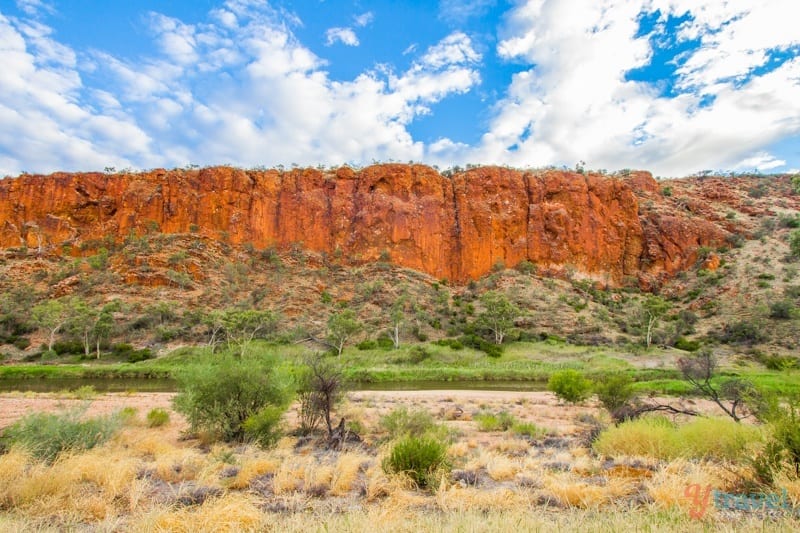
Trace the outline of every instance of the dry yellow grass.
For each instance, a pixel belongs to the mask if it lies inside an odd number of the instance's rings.
[[[314,459],[309,457],[297,458],[285,459],[280,465],[273,479],[273,488],[274,494],[279,495],[297,491],[302,488],[306,474],[306,469],[309,467],[314,468]]]
[[[4,475],[2,497],[6,505],[18,508],[31,515],[48,515],[73,514],[85,520],[101,520],[125,510],[131,484],[135,477],[139,460],[125,455],[123,451],[104,446],[81,454],[63,456],[52,465],[41,463],[19,452],[12,452],[1,458]],[[14,474],[13,480],[6,477]]]
[[[380,463],[388,449],[325,453],[308,445],[296,449],[296,438],[283,438],[276,449],[265,451],[252,447],[213,445],[209,451],[193,441],[178,440],[179,429],[126,427],[119,436],[102,447],[74,455],[66,455],[51,465],[40,463],[18,449],[0,456],[0,531],[45,531],[84,530],[109,531],[275,531],[279,532],[348,531],[567,531],[701,531],[710,527],[722,531],[769,527],[770,531],[800,531],[798,520],[784,517],[768,524],[744,513],[715,514],[710,505],[706,521],[689,520],[685,486],[694,483],[731,491],[731,467],[704,462],[674,461],[653,472],[644,468],[625,467],[626,458],[614,457],[621,466],[609,471],[585,449],[531,448],[527,442],[502,435],[487,437],[471,431],[449,447],[449,456],[462,468],[477,473],[477,486],[456,484],[448,477],[438,480],[432,491],[418,491],[407,476],[385,474]],[[785,488],[795,505],[800,499],[800,482],[784,475],[778,479],[776,492]],[[204,503],[185,506],[176,499],[206,488],[218,489]],[[653,505],[633,503],[642,490],[654,499]],[[377,408],[368,411],[361,402],[365,419],[377,419]],[[553,462],[565,462],[569,471],[554,473]],[[253,483],[263,476],[271,477],[269,483]],[[548,499],[561,508],[543,505]],[[235,468],[235,475],[222,474]]]
[[[28,465],[32,460],[30,454],[21,450],[14,449],[4,455],[0,455],[0,507],[4,508],[14,505],[15,485],[18,481],[24,478],[25,472]]]
[[[266,515],[260,511],[251,498],[242,494],[228,494],[216,499],[209,500],[197,508],[174,509],[163,507],[152,510],[135,520],[131,528],[132,531],[143,532],[231,532],[263,530],[268,525],[265,521]]]
[[[233,489],[243,489],[248,487],[254,479],[267,474],[271,474],[276,472],[280,465],[279,460],[273,457],[259,456],[245,460],[242,464],[236,476],[230,481],[228,486]]]
[[[128,428],[123,431],[116,437],[115,441],[127,448],[132,452],[140,456],[154,456],[166,453],[176,448],[164,438],[161,431],[142,427],[140,428]]]
[[[792,505],[796,508],[800,508],[800,479],[793,476],[788,476],[785,474],[781,474],[776,480],[775,487],[776,485],[777,490],[785,490]]]
[[[476,470],[480,468],[485,468],[490,477],[495,481],[512,480],[516,474],[522,470],[522,464],[520,460],[514,460],[506,456],[487,451],[482,451],[477,458],[467,464],[467,470]]]
[[[353,489],[362,465],[370,462],[370,458],[363,455],[346,453],[339,456],[336,465],[331,482],[331,493],[336,496],[344,496]]]
[[[693,463],[679,458],[667,464],[658,471],[645,483],[646,487],[656,506],[662,508],[669,508],[678,507],[687,512],[693,505],[692,500],[685,495],[687,487],[695,484],[701,487],[710,487],[719,490],[725,490],[727,486],[727,473],[706,463]],[[713,515],[713,506],[709,506],[709,515]]]
[[[470,487],[461,487],[457,485],[440,488],[436,494],[436,503],[443,512],[463,512],[469,510],[496,511],[509,510],[530,507],[532,499],[530,492],[519,490],[513,490],[506,488],[489,490]]]
[[[154,469],[157,476],[164,481],[171,483],[177,483],[196,479],[203,468],[206,458],[195,450],[179,448],[173,448],[165,452],[155,456]]]
[[[505,454],[509,454],[516,455],[525,454],[530,450],[530,445],[527,441],[520,439],[503,439],[492,443],[489,447],[490,450]]]
[[[618,479],[610,479],[603,485],[590,484],[583,481],[577,481],[567,474],[557,476],[550,476],[545,482],[546,491],[557,499],[562,505],[581,508],[596,508],[609,503],[615,499],[629,494],[633,491],[634,485],[626,480]]]

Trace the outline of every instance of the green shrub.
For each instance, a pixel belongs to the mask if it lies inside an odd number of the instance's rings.
[[[70,355],[74,354],[77,355],[85,353],[85,349],[83,344],[78,341],[60,341],[58,342],[54,342],[52,350],[58,355]]]
[[[433,344],[440,346],[448,347],[455,351],[461,350],[465,347],[463,343],[457,339],[449,338],[443,338],[445,339],[440,339],[434,342]]]
[[[698,350],[701,345],[699,341],[689,340],[684,337],[680,337],[674,342],[674,347],[681,350],[693,352]]]
[[[126,343],[117,343],[111,346],[111,350],[113,355],[118,356],[127,356],[130,352],[134,351],[134,346],[130,344]]]
[[[789,241],[790,251],[792,257],[796,258],[800,257],[800,230],[796,229],[791,232]]]
[[[430,413],[423,410],[416,410],[410,411],[404,407],[399,407],[380,418],[379,425],[383,430],[387,432],[390,439],[394,439],[406,435],[417,436],[421,436],[427,433],[435,432],[437,425]]]
[[[475,415],[474,419],[478,426],[479,431],[489,432],[490,431],[505,431],[511,428],[516,422],[513,416],[509,413],[503,411],[497,414],[485,412]]]
[[[70,395],[75,398],[81,400],[89,400],[95,398],[98,394],[98,392],[93,385],[84,385],[70,391]]]
[[[408,351],[407,362],[413,364],[417,364],[431,357],[431,353],[422,346],[414,346]]]
[[[275,407],[285,410],[290,400],[290,378],[276,371],[274,359],[266,358],[248,358],[242,359],[227,355],[206,358],[177,370],[175,374],[180,392],[174,400],[176,410],[186,416],[192,430],[207,432],[210,436],[226,441],[243,441],[245,436],[244,422],[267,407]]]
[[[585,400],[590,394],[592,385],[590,381],[582,376],[578,371],[569,369],[553,373],[548,382],[548,390],[554,393],[560,399],[570,403],[579,403]]]
[[[432,485],[438,477],[446,473],[450,468],[447,458],[447,444],[441,440],[430,436],[421,437],[408,435],[396,442],[383,463],[384,470],[389,473],[401,473],[410,477],[419,487],[424,488]]]
[[[544,429],[537,426],[533,423],[525,422],[516,422],[512,425],[511,429],[514,434],[521,436],[526,436],[532,438],[538,438],[543,436],[547,433]]]
[[[537,271],[537,265],[528,260],[524,260],[516,265],[516,269],[520,272],[524,274],[535,274]]]
[[[633,387],[633,379],[626,373],[606,374],[594,383],[593,387],[598,399],[607,410],[613,415],[622,407],[630,403],[635,394]]]
[[[356,344],[356,348],[361,351],[368,350],[372,350],[378,348],[378,343],[374,340],[369,339],[360,342]]]
[[[28,348],[31,344],[29,339],[25,337],[16,337],[12,342],[13,346],[20,350],[24,350]]]
[[[767,423],[770,431],[767,446],[755,459],[754,464],[757,473],[763,482],[771,483],[775,474],[781,471],[784,463],[791,465],[794,477],[800,476],[800,397],[780,398],[773,395],[762,397],[763,403],[757,413],[758,418],[763,422]]]
[[[135,350],[128,353],[127,358],[128,362],[135,363],[151,359],[155,356],[149,348],[144,348],[139,350]]]
[[[765,340],[765,335],[761,327],[755,323],[743,320],[734,323],[726,324],[718,337],[721,342],[741,344],[741,343],[752,344]]]
[[[118,413],[118,415],[122,425],[135,425],[137,414],[137,409],[134,407],[128,406],[121,409]]]
[[[461,344],[484,352],[487,356],[495,358],[499,357],[502,355],[504,347],[500,345],[489,342],[477,335],[473,334],[464,335],[458,339]]]
[[[790,319],[794,316],[795,310],[794,302],[790,300],[778,300],[770,304],[770,310],[769,317],[775,319],[779,319],[783,320]]]
[[[165,409],[161,408],[153,408],[147,413],[146,418],[149,427],[153,428],[163,426],[169,423],[170,419],[169,414]]]
[[[384,336],[379,336],[376,341],[377,347],[385,350],[394,349],[394,343],[390,337]]]
[[[253,441],[263,447],[268,447],[273,445],[279,440],[282,435],[282,431],[281,422],[285,407],[279,406],[267,406],[249,417],[244,421],[243,426],[246,436]]]
[[[680,457],[700,459],[707,458],[737,461],[749,457],[764,439],[759,428],[735,422],[727,418],[697,418],[683,425],[677,425],[662,416],[648,416],[636,420],[625,422],[602,432],[593,445],[595,451],[610,456],[647,456],[663,460],[670,460]]]
[[[800,215],[796,214],[792,215],[786,214],[780,214],[778,219],[778,223],[780,227],[787,228],[800,228]]]
[[[60,414],[38,413],[29,414],[7,428],[2,434],[2,442],[5,447],[19,446],[27,450],[37,458],[50,462],[54,460],[63,452],[85,450],[90,449],[109,440],[121,426],[121,418],[117,415],[98,417],[81,420],[82,410],[75,410]]]
[[[779,371],[789,370],[800,366],[796,357],[788,355],[767,355],[760,358],[760,361],[769,369]]]

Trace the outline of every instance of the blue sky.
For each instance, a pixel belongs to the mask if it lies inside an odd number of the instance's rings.
[[[418,161],[445,167],[475,163],[536,167],[584,164],[593,169],[644,168],[659,176],[682,176],[703,170],[789,172],[800,170],[800,13],[798,0],[448,0],[176,0],[170,1],[0,0],[0,176],[29,172],[222,164],[243,166],[368,164],[374,161]]]

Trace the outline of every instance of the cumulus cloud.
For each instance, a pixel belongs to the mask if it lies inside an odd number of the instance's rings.
[[[52,39],[51,29],[37,22],[12,20],[0,13],[0,63],[3,67],[0,71],[0,143],[4,157],[0,158],[0,175],[17,173],[22,171],[55,170],[61,168],[101,168],[106,165],[128,166],[134,157],[142,162],[147,161],[151,138],[129,118],[112,113],[106,114],[96,109],[100,103],[112,104],[108,97],[96,102],[87,92],[77,71],[77,60],[75,52]]]
[[[726,2],[687,0],[532,0],[518,3],[506,16],[506,23],[496,50],[501,57],[531,65],[514,76],[480,144],[472,147],[440,145],[440,158],[502,162],[522,165],[574,164],[581,159],[596,168],[647,167],[662,175],[681,175],[707,168],[733,168],[758,159],[762,169],[778,168],[769,154],[752,155],[777,140],[800,132],[800,61],[796,53],[800,35],[792,18],[785,15],[797,9],[793,0],[766,0],[762,2]],[[677,38],[688,50],[672,59],[675,66],[674,94],[664,94],[657,82],[635,80],[630,74],[652,63],[657,46],[665,46],[660,34],[669,20],[682,21]],[[645,14],[658,18],[650,33],[642,33],[641,19]]]
[[[348,46],[358,46],[360,43],[355,33],[351,28],[345,27],[334,27],[328,29],[325,34],[326,41],[326,45],[329,46],[339,42]]]
[[[292,30],[302,22],[261,0],[228,0],[211,10],[206,20],[189,23],[153,11],[144,20],[158,51],[149,57],[121,58],[100,50],[76,50],[60,42],[43,17],[48,5],[40,0],[18,0],[24,18],[0,17],[0,173],[135,166],[140,167],[230,163],[242,165],[311,164],[415,159],[446,166],[474,162],[535,166],[586,163],[591,168],[648,168],[661,175],[682,175],[703,169],[770,170],[785,167],[790,156],[769,151],[777,141],[800,135],[800,33],[796,32],[795,0],[720,2],[713,0],[517,0],[504,16],[495,51],[498,58],[520,66],[492,108],[478,143],[469,144],[445,137],[427,144],[412,137],[409,127],[419,117],[433,113],[438,101],[474,90],[481,82],[481,49],[467,33],[457,30],[428,46],[414,44],[404,51],[411,66],[399,71],[390,65],[376,65],[347,80],[333,80],[327,72],[327,61],[297,39]],[[359,44],[354,29],[369,25],[374,18],[369,11],[354,17],[350,28],[330,28],[327,43]],[[493,3],[489,1],[442,0],[440,7],[469,18]],[[662,80],[635,75],[648,67],[662,73]]]
[[[480,59],[467,36],[456,32],[422,51],[406,70],[398,72],[386,66],[363,72],[351,80],[334,81],[326,74],[326,62],[297,40],[284,16],[261,3],[231,0],[211,12],[207,21],[190,25],[154,12],[146,20],[159,48],[158,55],[130,60],[99,51],[77,52],[56,42],[49,27],[0,17],[0,42],[12,44],[0,49],[0,120],[1,172],[75,170],[113,166],[143,167],[227,163],[250,165],[341,163],[391,159],[425,159],[425,146],[412,138],[407,126],[443,98],[469,90],[480,81],[477,69]],[[103,86],[90,85],[89,80],[102,80]]]
[[[777,159],[773,156],[765,152],[760,152],[737,163],[734,167],[735,170],[744,170],[767,171],[787,165],[785,160]]]

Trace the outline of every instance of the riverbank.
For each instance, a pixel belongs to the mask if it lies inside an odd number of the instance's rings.
[[[407,344],[396,350],[348,348],[341,356],[330,356],[340,364],[345,378],[354,389],[451,388],[479,388],[543,390],[551,373],[573,368],[591,379],[601,379],[610,373],[627,373],[635,382],[636,389],[644,393],[675,395],[692,395],[692,387],[682,379],[677,368],[677,359],[691,354],[673,349],[631,353],[608,347],[583,346],[544,341],[540,342],[517,342],[508,344],[500,357],[489,357],[482,352],[466,347],[458,349],[433,343]],[[209,351],[204,347],[181,347],[155,359],[134,363],[109,360],[81,360],[67,357],[42,363],[20,363],[0,366],[0,390],[26,390],[51,391],[90,385],[99,390],[135,390],[172,391],[174,372]],[[744,356],[734,354],[721,359],[717,379],[746,378],[762,389],[782,394],[800,393],[800,369],[770,370]],[[311,351],[307,346],[255,342],[248,350],[248,357],[274,357],[289,369],[302,364]]]

